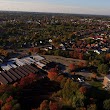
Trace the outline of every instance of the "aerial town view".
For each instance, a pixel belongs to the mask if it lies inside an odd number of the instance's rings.
[[[52,0],[10,0],[0,0],[0,110],[110,110],[110,10],[110,0],[92,0],[93,1],[85,0],[76,0],[78,1],[70,0]]]

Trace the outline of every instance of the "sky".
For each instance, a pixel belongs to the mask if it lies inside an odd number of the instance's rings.
[[[65,13],[82,14],[91,14],[106,15],[110,15],[110,0],[0,0],[0,10],[7,11],[21,11],[38,12],[50,12],[61,13]]]

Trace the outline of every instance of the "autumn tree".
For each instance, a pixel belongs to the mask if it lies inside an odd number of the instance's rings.
[[[73,63],[71,63],[68,68],[69,68],[69,71],[72,72],[76,69],[76,65]]]
[[[63,81],[64,76],[62,75],[61,75],[57,77],[56,80],[57,82],[61,83],[62,79]]]
[[[14,97],[10,96],[6,99],[6,102],[9,102],[13,100],[13,98]]]
[[[80,87],[79,91],[83,94],[86,94],[87,90],[88,89],[84,86]]]
[[[57,79],[58,73],[49,71],[48,74],[48,78],[51,80],[55,80],[56,77]]]
[[[40,105],[40,106],[39,110],[49,110],[49,101],[48,100],[44,100]]]
[[[108,54],[107,53],[105,57],[107,58],[105,58],[108,62],[110,59],[110,53],[109,53]]]
[[[12,110],[12,108],[11,104],[6,103],[1,109],[2,110]]]
[[[55,68],[51,68],[48,73],[48,78],[51,80],[55,80],[57,78],[58,74],[58,68],[56,66]]]
[[[49,105],[49,109],[52,110],[60,110],[60,108],[57,102],[53,101],[50,101]]]
[[[36,77],[37,79],[36,74],[32,73],[29,74],[29,75],[22,78],[19,83],[19,87],[23,87],[27,86],[27,85],[32,83],[32,82],[36,81]]]
[[[83,53],[79,53],[78,56],[80,60],[83,60],[84,57]]]
[[[92,73],[90,77],[91,79],[96,80],[97,78],[97,74],[96,73]]]

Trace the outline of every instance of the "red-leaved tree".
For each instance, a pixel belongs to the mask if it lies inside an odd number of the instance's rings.
[[[86,94],[87,90],[88,89],[84,86],[80,87],[79,91],[83,94]]]

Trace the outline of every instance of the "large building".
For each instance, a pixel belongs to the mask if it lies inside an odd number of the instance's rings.
[[[28,75],[31,73],[38,73],[38,69],[39,70],[36,66],[36,68],[31,65],[22,65],[24,66],[19,66],[16,68],[12,68],[7,71],[2,71],[0,74],[0,84],[10,84],[15,82]]]
[[[1,69],[0,74],[0,84],[10,84],[15,82],[28,75],[31,73],[38,73],[39,71],[39,69],[43,69],[49,62],[50,64],[50,61],[47,61],[45,58],[38,55],[33,55],[35,56],[31,56],[20,58],[21,59],[15,58],[9,59],[8,61],[3,64],[0,65]]]

